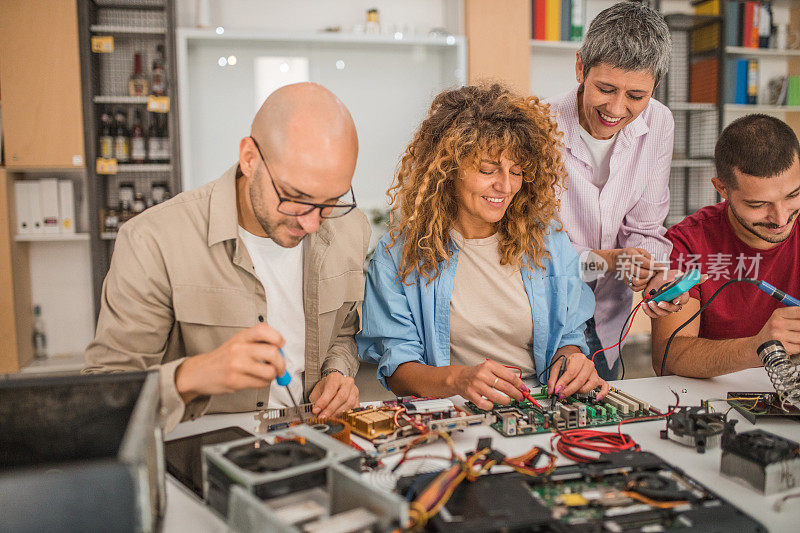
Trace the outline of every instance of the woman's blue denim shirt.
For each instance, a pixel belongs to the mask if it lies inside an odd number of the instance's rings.
[[[379,242],[368,267],[362,317],[362,330],[356,337],[360,359],[378,364],[377,378],[387,388],[386,378],[392,375],[399,365],[411,361],[434,366],[450,365],[450,340],[449,311],[458,259],[458,247],[450,241],[451,259],[440,263],[439,276],[429,283],[413,274],[408,277],[409,286],[397,280],[402,249],[405,244],[402,235],[390,250],[385,251],[391,236],[387,233]],[[578,346],[585,354],[589,352],[584,336],[585,322],[593,316],[595,305],[593,293],[580,276],[578,256],[565,233],[551,226],[544,245],[551,255],[543,261],[544,269],[522,267],[523,282],[531,307],[533,322],[532,358],[538,373],[549,365],[556,350],[567,345]],[[474,312],[484,312],[478,307]]]

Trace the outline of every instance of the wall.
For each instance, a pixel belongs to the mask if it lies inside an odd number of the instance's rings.
[[[47,339],[49,356],[82,353],[94,335],[94,321],[92,295],[90,254],[88,241],[66,242],[28,243],[30,260],[30,270],[32,297],[33,303],[41,306]]]

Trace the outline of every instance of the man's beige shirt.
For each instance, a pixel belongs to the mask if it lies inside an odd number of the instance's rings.
[[[280,305],[280,302],[268,302],[244,243],[239,239],[235,184],[237,167],[233,167],[217,180],[195,190],[188,191],[135,217],[120,228],[111,264],[102,289],[101,306],[95,338],[86,349],[86,373],[93,373],[158,369],[166,430],[174,428],[179,422],[213,412],[239,412],[266,408],[270,389],[249,389],[212,397],[198,397],[185,406],[175,386],[174,373],[185,358],[215,350],[237,332],[257,324],[267,316],[267,305]],[[326,220],[317,232],[305,237],[303,257],[303,292],[305,315],[305,361],[304,394],[306,398],[325,370],[336,369],[351,377],[359,369],[354,335],[358,326],[357,305],[362,301],[364,285],[362,268],[370,237],[370,227],[362,212],[355,210],[344,217]]]

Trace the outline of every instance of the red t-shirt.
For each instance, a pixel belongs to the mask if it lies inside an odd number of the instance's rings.
[[[715,291],[729,279],[748,278],[762,280],[795,297],[800,297],[800,232],[797,220],[788,239],[769,250],[760,250],[750,247],[738,238],[727,215],[727,201],[701,209],[667,230],[666,237],[674,244],[671,256],[671,268],[685,271],[691,268],[700,268],[702,274],[709,274],[709,279],[704,283],[691,289],[689,294],[704,305]],[[737,283],[726,287],[701,315],[699,338],[724,339],[749,337],[758,333],[774,311],[782,305],[750,283]]]

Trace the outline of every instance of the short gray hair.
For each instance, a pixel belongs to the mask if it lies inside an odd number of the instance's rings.
[[[618,3],[602,11],[591,23],[579,52],[583,67],[583,74],[585,78],[591,68],[600,64],[605,64],[628,71],[649,71],[654,75],[656,86],[668,72],[672,42],[669,29],[662,15],[645,4],[637,1],[627,1]]]

